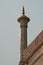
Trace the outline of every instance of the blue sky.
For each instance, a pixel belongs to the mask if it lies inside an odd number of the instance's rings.
[[[18,64],[20,57],[20,27],[18,26],[20,26],[18,22],[17,21],[18,17],[22,15],[22,8],[24,4],[25,10],[25,15],[27,15],[30,19],[30,21],[28,25],[28,46],[32,41],[41,31],[42,29],[43,31],[43,0],[21,0],[23,1],[19,0],[0,0],[0,65],[18,65]]]

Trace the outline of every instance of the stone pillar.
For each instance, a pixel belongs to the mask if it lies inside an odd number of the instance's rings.
[[[23,15],[22,16],[18,18],[18,22],[20,23],[21,32],[21,36],[20,49],[20,59],[22,62],[23,64],[23,53],[24,51],[27,47],[27,31],[28,23],[30,20],[26,15],[25,17],[24,6],[23,9]]]
[[[20,56],[22,60],[23,58],[23,53],[24,51],[27,47],[27,23],[25,23],[25,20],[24,20],[20,27],[21,27],[21,44],[20,48],[21,46],[20,51],[21,56]],[[23,25],[22,26],[22,24],[23,24]],[[24,24],[25,24],[25,25],[24,26]]]

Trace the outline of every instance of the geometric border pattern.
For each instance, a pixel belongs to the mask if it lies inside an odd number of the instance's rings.
[[[33,40],[33,41],[25,50],[23,54],[24,56],[24,61],[25,61],[31,58],[31,57],[40,46],[43,45],[42,41],[43,43],[43,29],[40,34],[34,39],[36,40]]]
[[[36,63],[39,58],[43,55],[43,44],[35,53],[28,61],[28,65],[34,65],[34,63]]]

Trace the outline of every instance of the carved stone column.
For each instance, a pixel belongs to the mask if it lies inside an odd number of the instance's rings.
[[[18,18],[18,22],[20,23],[21,32],[21,36],[20,49],[20,60],[21,60],[19,64],[20,65],[24,65],[24,61],[23,58],[24,54],[23,56],[24,51],[27,47],[27,31],[28,23],[30,20],[26,15],[25,17],[24,6],[23,8],[23,15],[22,16]]]

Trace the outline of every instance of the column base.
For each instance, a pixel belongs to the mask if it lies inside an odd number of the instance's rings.
[[[28,65],[28,61],[23,61],[23,60],[19,62],[19,65]]]
[[[24,65],[26,63],[24,61],[20,61],[19,64],[20,65]]]

